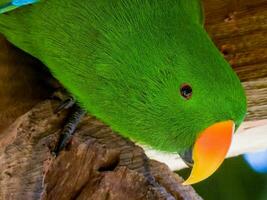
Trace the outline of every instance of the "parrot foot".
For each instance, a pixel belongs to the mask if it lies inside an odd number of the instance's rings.
[[[59,89],[53,94],[52,98],[58,99],[62,102],[59,105],[54,111],[55,114],[67,109],[71,109],[66,122],[60,134],[60,137],[58,143],[56,147],[52,153],[55,156],[57,156],[70,142],[71,141],[75,131],[81,119],[85,114],[86,113],[76,102],[75,98],[70,95],[66,90],[59,87]]]
[[[68,108],[71,106],[71,112],[62,131],[60,135],[59,141],[53,153],[53,155],[57,156],[70,142],[78,125],[81,120],[81,119],[85,114],[86,112],[81,107],[74,103],[66,100],[59,106],[61,109]],[[62,106],[65,105],[66,107]]]
[[[76,100],[71,96],[68,97],[64,100],[60,104],[55,110],[54,112],[55,114],[58,113],[63,110],[68,109],[72,107],[76,104]]]

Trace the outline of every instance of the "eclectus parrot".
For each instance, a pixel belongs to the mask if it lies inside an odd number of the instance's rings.
[[[184,184],[192,184],[200,181],[211,175],[222,163],[230,146],[232,138],[234,132],[244,119],[247,105],[244,90],[237,76],[213,43],[203,27],[203,15],[200,0],[89,0],[85,1],[75,0],[12,0],[0,0],[3,5],[0,10],[0,31],[10,42],[43,62],[49,69],[53,75],[77,100],[80,106],[88,112],[104,122],[123,136],[166,152],[178,152],[193,168],[190,176]]]

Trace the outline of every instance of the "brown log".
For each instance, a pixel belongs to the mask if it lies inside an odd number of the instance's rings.
[[[41,64],[29,56],[6,43],[3,39],[0,39],[0,151],[0,200],[28,199],[119,199],[201,199],[190,186],[181,186],[182,179],[177,175],[173,173],[163,164],[148,159],[141,148],[131,142],[120,137],[95,119],[88,116],[84,118],[78,129],[71,145],[56,158],[52,156],[51,152],[55,145],[66,115],[67,110],[57,115],[52,112],[58,102],[54,100],[46,100],[54,90],[44,82],[51,79],[44,71],[39,71]],[[267,30],[267,0],[204,0],[207,30],[219,48],[236,71],[242,81],[247,93],[249,106],[247,120],[252,122],[267,118],[267,40],[266,36]],[[42,73],[45,78],[38,76]]]
[[[7,130],[6,136],[0,140],[0,199],[12,199],[27,200],[31,199],[54,200],[85,199],[93,199],[97,200],[112,199],[116,200],[133,199],[183,199],[194,200],[201,199],[194,191],[191,186],[181,186],[183,180],[176,174],[170,171],[166,165],[155,161],[149,160],[142,149],[134,144],[134,143],[124,139],[97,120],[88,116],[83,119],[78,128],[72,142],[68,150],[61,152],[57,158],[53,157],[51,153],[55,146],[58,140],[58,136],[67,113],[65,111],[59,114],[54,114],[57,102],[54,100],[48,100],[39,104],[29,112],[22,116]]]

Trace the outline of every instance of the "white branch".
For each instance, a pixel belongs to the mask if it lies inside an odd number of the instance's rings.
[[[227,157],[232,157],[240,155],[246,153],[259,151],[267,149],[267,118],[266,120],[262,120],[254,122],[245,122],[234,136],[232,144],[228,154]],[[165,163],[169,166],[171,170],[179,170],[187,167],[184,163],[179,157],[178,154],[172,153],[174,154],[170,154],[157,151],[144,147],[145,150],[147,155],[152,159],[154,159]]]

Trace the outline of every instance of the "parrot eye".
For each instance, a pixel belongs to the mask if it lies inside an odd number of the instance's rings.
[[[188,84],[182,84],[180,90],[181,97],[182,95],[185,99],[189,100],[192,96],[192,91],[193,93],[192,87]]]

